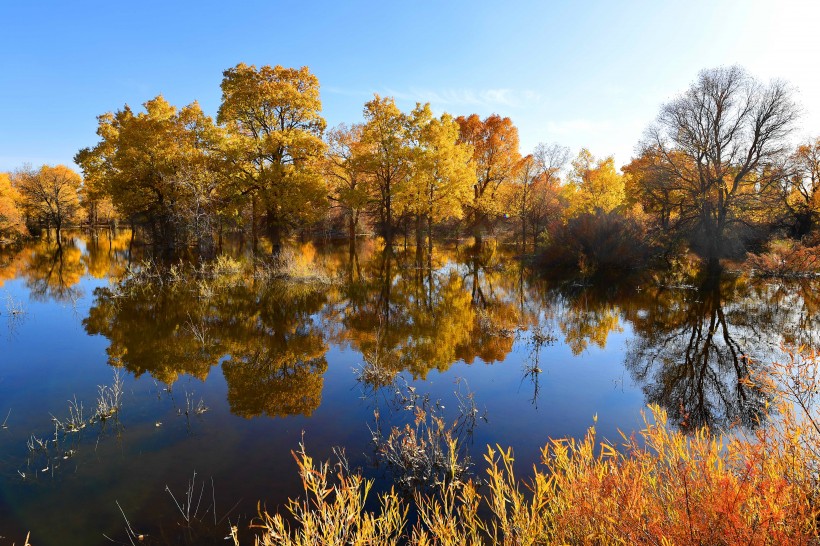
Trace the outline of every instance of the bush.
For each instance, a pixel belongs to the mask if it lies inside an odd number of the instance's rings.
[[[583,274],[590,275],[600,272],[635,269],[645,265],[650,255],[650,250],[645,241],[645,235],[641,226],[637,221],[614,211],[606,213],[599,209],[594,213],[583,213],[572,218],[565,224],[555,224],[548,231],[541,255],[541,262],[548,267],[576,268]]]
[[[746,260],[746,269],[752,270],[757,276],[787,278],[793,278],[814,275],[820,268],[817,255],[817,249],[804,246],[801,242],[790,240],[774,240],[769,243],[765,252],[757,254],[749,253]]]

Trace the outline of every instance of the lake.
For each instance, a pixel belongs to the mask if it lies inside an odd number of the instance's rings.
[[[767,396],[755,381],[755,372],[782,355],[782,344],[817,345],[820,323],[818,282],[751,279],[741,274],[705,280],[681,263],[671,271],[598,282],[550,279],[521,264],[512,250],[490,243],[480,250],[451,244],[419,251],[401,246],[388,253],[376,240],[357,244],[295,243],[285,251],[288,269],[301,274],[285,279],[235,245],[215,266],[193,260],[149,261],[147,249],[131,245],[131,232],[69,233],[61,247],[46,238],[0,253],[0,545],[21,544],[28,530],[36,546],[127,543],[126,525],[154,540],[178,543],[185,516],[216,522],[224,537],[230,524],[247,525],[261,503],[274,511],[302,487],[292,453],[302,442],[316,459],[332,459],[334,448],[343,448],[349,465],[376,480],[377,491],[396,481],[397,471],[381,460],[373,438],[387,437],[392,427],[409,423],[419,408],[444,418],[480,476],[486,445],[513,446],[520,475],[526,475],[549,437],[582,437],[597,415],[597,435],[613,440],[642,426],[646,404],[660,404],[678,426],[751,427],[767,417]],[[191,482],[192,510],[180,510]],[[115,399],[119,412],[100,410]]]

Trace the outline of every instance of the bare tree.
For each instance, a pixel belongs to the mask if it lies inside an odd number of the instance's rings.
[[[760,83],[738,66],[704,70],[685,93],[662,107],[656,122],[647,131],[642,147],[642,153],[657,154],[658,164],[670,185],[671,208],[675,211],[670,227],[679,230],[688,230],[696,247],[707,260],[711,269],[719,267],[719,259],[725,254],[731,226],[751,223],[766,205],[767,198],[777,195],[777,188],[784,175],[783,165],[788,151],[788,138],[800,111],[793,101],[790,87],[785,82],[776,80],[766,84]]]

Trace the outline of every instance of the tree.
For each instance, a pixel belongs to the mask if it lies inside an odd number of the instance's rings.
[[[20,196],[17,190],[11,185],[11,178],[8,173],[0,173],[0,237],[11,237],[15,238],[25,233],[25,225],[20,211],[18,205],[20,201]]]
[[[462,204],[468,200],[474,176],[471,166],[472,148],[467,144],[459,141],[459,126],[451,116],[445,113],[439,118],[433,118],[429,104],[417,105],[410,118],[410,130],[413,142],[412,159],[412,167],[408,195],[409,202],[408,209],[416,216],[416,232],[418,247],[422,245],[424,224],[426,224],[429,244],[432,244],[432,224],[448,219],[463,217]]]
[[[532,205],[534,188],[538,177],[538,171],[536,161],[533,155],[531,154],[522,158],[516,170],[517,174],[509,191],[507,208],[520,221],[520,236],[519,243],[523,248],[526,244],[527,224],[527,219]]]
[[[792,232],[799,237],[810,232],[817,222],[818,214],[820,214],[820,166],[820,137],[813,142],[807,142],[798,146],[796,150],[789,158],[789,176],[784,179],[782,187],[782,201],[792,222]]]
[[[533,188],[531,204],[528,213],[534,243],[537,242],[538,235],[546,228],[548,223],[558,220],[567,203],[561,198],[561,173],[569,160],[569,148],[553,143],[547,144],[539,143],[533,152],[539,174]]]
[[[15,173],[13,182],[20,195],[22,206],[30,221],[35,221],[47,227],[54,226],[56,230],[56,244],[61,245],[61,229],[67,223],[74,220],[79,208],[79,192],[82,180],[79,174],[64,165],[52,167],[44,164],[39,171],[26,170]]]
[[[349,127],[341,123],[326,134],[327,151],[324,169],[330,200],[338,204],[344,210],[348,220],[348,236],[351,241],[355,241],[356,231],[360,216],[371,200],[369,192],[370,176],[366,169],[364,144],[362,143],[363,127],[360,123]]]
[[[572,216],[584,213],[594,213],[599,210],[608,213],[622,204],[624,197],[624,179],[615,169],[613,156],[602,159],[596,159],[585,147],[572,162],[572,170],[569,176],[569,186],[571,198],[568,213]]]
[[[317,219],[325,208],[327,193],[318,167],[326,147],[321,137],[327,123],[321,115],[318,79],[305,66],[300,69],[264,66],[259,68],[242,63],[224,71],[221,85],[222,99],[217,120],[227,127],[230,137],[226,152],[232,178],[238,183],[240,195],[250,195],[252,202],[252,222],[255,230],[257,199],[261,200],[274,252],[278,252],[284,231],[298,224]]]
[[[106,194],[98,193],[85,182],[80,190],[80,203],[85,215],[84,221],[88,223],[92,227],[101,224],[110,224],[117,219],[117,212],[110,197]]]
[[[99,116],[98,134],[102,140],[93,148],[82,149],[74,158],[83,169],[93,199],[99,202],[106,194],[120,213],[134,223],[143,221],[149,224],[156,241],[171,247],[192,237],[198,241],[209,240],[208,232],[199,213],[205,212],[202,203],[208,202],[207,212],[212,218],[218,206],[221,178],[216,175],[214,165],[221,142],[221,132],[195,102],[179,110],[169,103],[161,95],[144,103],[145,112],[135,114],[127,105],[120,111]]]
[[[562,209],[560,195],[560,172],[568,161],[569,149],[556,144],[539,143],[531,154],[523,158],[517,169],[517,175],[511,188],[509,209],[521,222],[521,244],[526,245],[528,226],[532,232],[534,244],[540,230],[544,229],[548,221],[557,217]]]
[[[395,202],[406,189],[411,163],[411,150],[408,131],[408,117],[397,107],[393,98],[376,96],[364,105],[365,124],[363,128],[362,141],[365,147],[365,168],[372,178],[378,209],[378,220],[388,248],[392,243],[394,223]]]
[[[668,230],[673,220],[677,215],[677,196],[674,182],[665,168],[661,151],[653,148],[646,148],[640,156],[631,160],[629,164],[623,167],[625,186],[625,200],[628,205],[639,205],[645,213],[649,215],[662,230]]]
[[[677,216],[670,229],[690,232],[695,247],[706,259],[711,270],[719,267],[719,259],[726,254],[732,227],[749,223],[765,203],[764,199],[783,177],[782,165],[786,154],[787,140],[799,114],[788,87],[782,80],[763,85],[737,66],[703,70],[688,90],[676,99],[663,106],[657,120],[648,130],[642,146],[642,154],[656,154],[658,171],[668,182]]]
[[[475,178],[472,197],[465,205],[469,213],[470,223],[478,244],[480,244],[484,230],[493,225],[495,221],[503,215],[499,192],[501,186],[512,181],[520,160],[518,132],[509,117],[502,118],[495,114],[481,120],[477,114],[473,114],[468,117],[459,116],[456,120],[460,127],[460,140],[473,146],[473,160],[475,168]]]

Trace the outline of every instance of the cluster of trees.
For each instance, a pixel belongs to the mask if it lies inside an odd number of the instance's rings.
[[[44,165],[39,169],[26,167],[13,173],[0,173],[0,237],[16,238],[44,228],[49,230],[53,227],[56,231],[56,239],[59,245],[61,238],[61,229],[66,225],[80,219],[83,187],[80,175],[64,165],[52,166]]]
[[[86,176],[83,187],[92,210],[107,198],[124,221],[146,227],[156,240],[172,246],[183,244],[203,245],[219,239],[224,231],[249,233],[255,244],[259,234],[265,231],[275,251],[286,234],[296,229],[344,229],[352,240],[358,232],[374,229],[390,243],[398,230],[414,231],[419,244],[439,226],[456,227],[480,239],[510,217],[519,220],[521,240],[535,240],[566,200],[567,189],[561,186],[560,172],[568,161],[568,150],[557,145],[539,145],[531,156],[520,155],[517,129],[509,118],[493,115],[481,120],[477,114],[466,117],[434,116],[428,104],[419,104],[410,112],[401,111],[392,98],[376,96],[364,105],[363,122],[327,129],[321,111],[318,80],[309,70],[240,64],[223,72],[221,103],[216,121],[204,114],[196,102],[178,110],[160,96],[145,103],[143,113],[128,108],[99,116],[99,143],[80,151],[75,158]],[[598,176],[578,183],[583,202],[594,202]],[[601,167],[584,151],[588,170]]]
[[[736,66],[704,71],[684,94],[663,107],[655,124],[648,129],[638,157],[623,169],[629,179],[629,199],[640,204],[648,216],[650,226],[660,233],[684,239],[714,266],[720,258],[731,254],[749,240],[773,227],[788,227],[793,235],[804,235],[810,230],[816,214],[814,200],[816,184],[812,179],[810,146],[802,146],[792,153],[789,140],[799,113],[786,83],[777,80],[765,86]]]
[[[433,115],[428,103],[403,113],[392,98],[376,96],[364,105],[362,122],[328,129],[322,116],[318,79],[307,69],[238,65],[223,72],[222,101],[215,121],[195,103],[178,109],[159,95],[137,112],[128,107],[99,117],[99,143],[76,154],[84,179],[61,165],[0,176],[0,233],[21,233],[23,224],[58,229],[80,216],[92,223],[116,218],[144,228],[154,241],[172,247],[184,245],[211,246],[226,233],[248,234],[255,245],[264,232],[276,252],[285,236],[295,230],[345,231],[352,241],[359,232],[377,231],[390,246],[396,233],[414,233],[419,248],[437,231],[473,235],[478,245],[488,233],[506,234],[524,245],[540,245],[551,262],[591,268],[639,263],[654,254],[692,248],[713,265],[780,232],[799,239],[815,231],[820,213],[820,140],[793,148],[790,139],[799,111],[785,82],[761,83],[736,66],[703,71],[686,92],[664,106],[637,149],[636,157],[619,171],[612,157],[597,158],[584,148],[571,162],[569,150],[556,144],[538,144],[530,155],[520,153],[517,129],[508,117]]]

